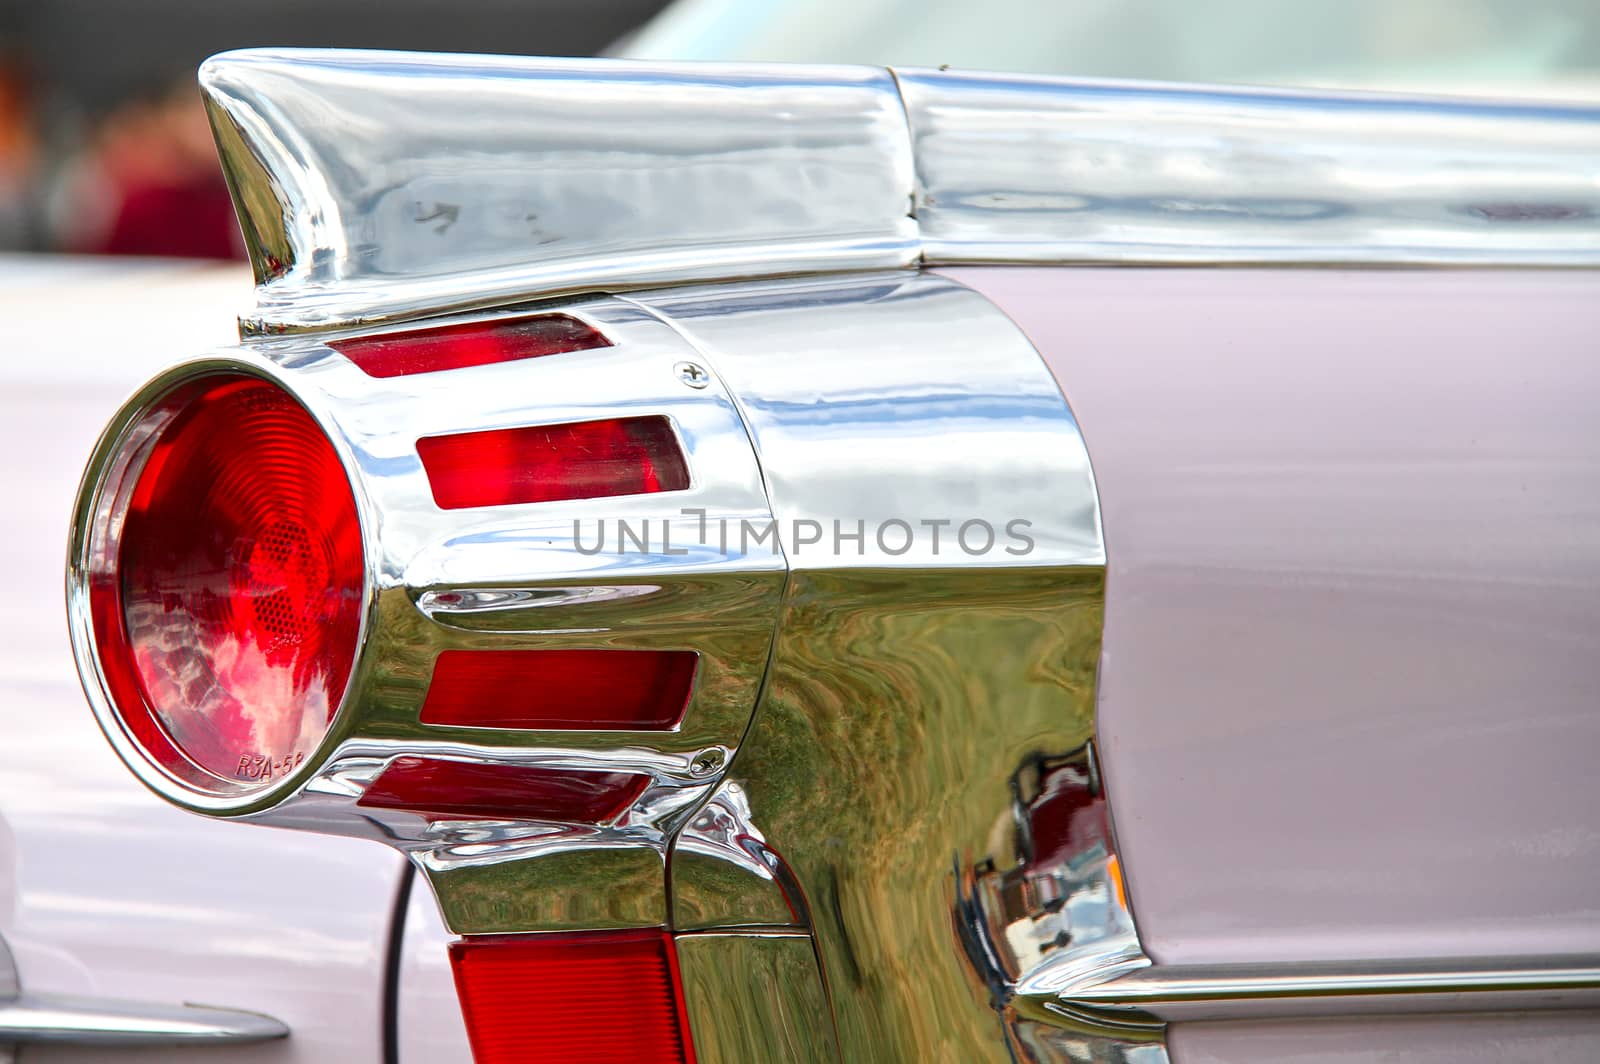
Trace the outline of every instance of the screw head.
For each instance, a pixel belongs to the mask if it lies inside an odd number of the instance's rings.
[[[693,362],[683,361],[676,364],[674,368],[676,374],[681,381],[688,386],[697,390],[707,388],[712,375],[705,368]]]
[[[699,754],[690,765],[691,774],[697,776],[705,776],[711,774],[721,767],[724,761],[724,753],[717,749],[710,749]]]

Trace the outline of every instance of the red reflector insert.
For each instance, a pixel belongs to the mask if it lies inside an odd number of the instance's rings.
[[[556,770],[504,764],[486,764],[409,756],[395,759],[367,789],[359,804],[368,807],[399,809],[449,818],[496,819],[523,819],[569,823],[597,824],[614,820],[629,808],[649,785],[648,777],[634,774]]]
[[[690,481],[684,454],[667,417],[651,416],[484,431],[422,438],[416,444],[436,502],[443,510],[654,493],[687,489]]]
[[[531,318],[470,323],[335,341],[329,344],[372,377],[385,378],[492,364],[548,355],[611,346],[610,341],[586,323],[565,315],[545,315]]]
[[[421,723],[467,727],[534,729],[667,730],[682,722],[694,680],[699,655],[692,651],[582,649],[578,650],[445,650],[439,655],[420,717]]]
[[[458,995],[476,1064],[587,1062],[591,1064],[693,1064],[694,1057],[673,941],[664,930],[637,930],[468,937],[450,945],[450,954]]]

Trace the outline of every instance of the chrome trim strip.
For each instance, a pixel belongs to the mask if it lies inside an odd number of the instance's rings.
[[[666,63],[293,49],[229,52],[207,61],[199,75],[257,276],[257,311],[241,323],[247,334],[343,327],[498,304],[529,296],[960,262],[1600,266],[1600,108],[963,74],[864,67]]]
[[[0,937],[0,1062],[13,1060],[12,1048],[26,1043],[110,1047],[133,1047],[240,1044],[283,1038],[289,1034],[289,1027],[274,1018],[250,1012],[194,1005],[175,1006],[64,995],[25,993],[12,954],[4,939]]]
[[[14,999],[21,994],[20,976],[14,959],[4,938],[0,936],[0,1003]]]
[[[1600,260],[1600,109],[1256,89],[1078,81],[1013,76],[897,71],[911,126],[918,181],[916,212],[926,264],[983,263],[1493,265],[1593,266]]]
[[[247,1012],[191,1005],[171,1006],[52,995],[26,995],[0,1004],[0,1044],[43,1044],[111,1047],[137,1047],[245,1044],[283,1038],[289,1034],[289,1027],[271,1017]]]
[[[1400,962],[1151,966],[1110,976],[1069,978],[1064,986],[1052,971],[1040,970],[1018,985],[1018,994],[1048,1008],[1058,1006],[1075,1013],[1141,1011],[1166,1020],[1264,1015],[1297,1015],[1394,1010],[1396,997],[1406,999],[1404,1011],[1565,1007],[1600,1003],[1600,956],[1447,959]],[[1447,997],[1454,1000],[1417,1002],[1420,997]]]

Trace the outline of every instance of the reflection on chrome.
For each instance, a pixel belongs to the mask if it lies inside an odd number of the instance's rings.
[[[1040,979],[1105,977],[1149,964],[1140,949],[1111,837],[1107,802],[1098,775],[1091,743],[1060,756],[1039,755],[1025,763],[1010,780],[1012,802],[1004,823],[996,824],[996,835],[1011,834],[1011,853],[992,853],[962,872],[959,900],[965,928],[976,946],[975,956],[998,969],[987,973],[992,983],[1035,985]]]
[[[663,590],[659,585],[644,584],[633,586],[616,585],[551,589],[490,589],[454,588],[448,591],[426,591],[417,598],[417,608],[436,623],[473,627],[455,619],[459,614],[515,614],[521,611],[560,606],[605,602],[652,595]]]
[[[794,926],[810,930],[803,894],[790,871],[753,822],[747,794],[737,782],[724,782],[695,814],[674,841],[672,861],[680,880],[673,885],[673,920],[676,927],[687,930],[741,926]]]
[[[676,843],[679,853],[712,856],[736,866],[742,871],[760,880],[776,881],[773,870],[777,858],[767,849],[765,837],[751,821],[749,805],[743,790],[737,783],[725,783],[696,813],[682,831]]]
[[[808,927],[821,962],[843,1060],[1150,1060],[1161,1030],[1084,1022],[1043,1009],[1022,1013],[1010,985],[1058,954],[1092,964],[1104,948],[1123,958],[1134,948],[1124,906],[1113,898],[1103,798],[1087,799],[1105,557],[1097,498],[1086,446],[1059,387],[1024,336],[988,302],[938,276],[881,274],[664,291],[632,297],[674,322],[741,402],[780,528],[841,517],[1005,520],[1026,514],[1036,547],[1024,555],[988,554],[981,561],[922,542],[900,554],[868,541],[860,553],[783,549],[790,574],[760,705],[703,826],[692,819],[670,854],[673,922],[698,933],[765,926]],[[1058,821],[1070,842],[1040,842]],[[1019,864],[1019,837],[1034,856]],[[1056,942],[1067,930],[1084,944]]]
[[[1050,987],[1102,980],[1150,966],[1138,941],[1112,839],[1108,806],[1091,743],[1059,756],[1037,755],[1026,760],[1010,780],[1011,803],[991,834],[1008,845],[957,872],[957,919],[969,956],[989,988],[997,1012],[1008,1017],[1012,1035],[1038,1059],[1101,1062],[1105,1064],[1155,1064],[1166,1061],[1161,1021],[1137,1012],[1081,1010],[1049,998]]]

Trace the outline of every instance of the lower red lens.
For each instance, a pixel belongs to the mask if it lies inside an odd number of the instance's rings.
[[[251,377],[229,375],[205,378],[168,397],[153,416],[158,427],[127,499],[111,573],[98,574],[94,586],[96,631],[113,696],[136,738],[149,747],[166,741],[188,762],[217,777],[255,785],[291,772],[321,740],[341,699],[357,649],[364,577],[361,535],[352,489],[332,444],[311,416],[279,386]]]
[[[476,1064],[552,1064],[556,1062],[589,1062],[593,1064],[692,1064],[694,1057],[672,937],[659,929],[633,931],[557,933],[466,938],[451,945],[450,954],[462,1010]]]
[[[629,773],[566,771],[515,765],[478,763],[410,756],[397,758],[368,787],[359,804],[370,807],[402,809],[439,817],[487,819],[518,819],[595,825],[616,819],[636,801],[650,783],[647,777]]]

